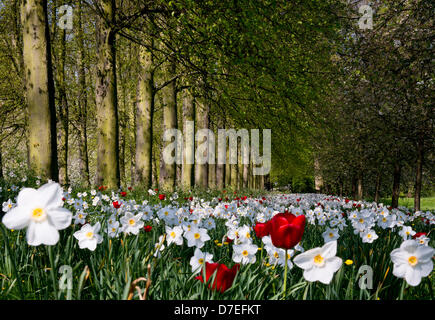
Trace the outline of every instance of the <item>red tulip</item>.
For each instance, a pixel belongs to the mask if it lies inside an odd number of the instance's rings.
[[[413,236],[411,237],[414,239],[419,238],[421,236],[425,236],[428,234],[425,232],[418,232]]]
[[[123,197],[126,197],[127,193],[128,192],[123,191],[121,193],[120,191],[120,195]]]
[[[258,238],[261,238],[270,234],[270,224],[266,223],[260,223],[258,221],[254,227],[254,230]]]
[[[237,272],[241,266],[239,264],[235,264],[230,270],[226,265],[217,263],[210,263],[206,262],[206,282],[208,282],[213,276],[217,269],[217,272],[213,284],[210,283],[209,286],[210,289],[219,291],[222,293],[231,287]],[[199,280],[204,283],[204,280],[202,275],[195,277]]]
[[[159,194],[159,198],[160,200],[164,200],[165,199],[165,195],[163,194]]]
[[[152,226],[150,225],[146,225],[144,228],[145,232],[150,232],[152,230]]]
[[[117,209],[121,207],[121,203],[117,202],[119,201],[115,201],[111,204],[113,204],[113,207]]]
[[[269,226],[269,231],[271,236],[272,244],[276,247],[286,249],[290,249],[300,242],[304,231],[306,219],[304,215],[297,216],[297,217],[290,213],[280,213],[276,215],[268,222]]]

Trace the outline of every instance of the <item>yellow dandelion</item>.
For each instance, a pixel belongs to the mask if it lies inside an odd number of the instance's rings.
[[[346,265],[352,265],[353,263],[353,261],[349,259],[348,258],[345,262]]]

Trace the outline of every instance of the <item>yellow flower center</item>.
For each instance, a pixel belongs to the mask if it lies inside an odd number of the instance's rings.
[[[33,210],[32,214],[32,218],[36,221],[42,221],[46,219],[46,215],[42,208],[37,208]]]
[[[115,232],[116,230],[116,228],[112,228],[112,232]]]
[[[278,252],[274,252],[274,256],[277,260],[279,257],[279,256]]]
[[[406,235],[409,235],[411,233],[408,231],[406,231]]]
[[[242,255],[246,257],[247,255],[248,257],[248,251],[246,250],[245,249],[242,253]]]
[[[334,236],[334,235],[331,231],[329,234],[330,239],[331,238],[335,237]]]
[[[87,232],[86,235],[87,238],[92,238],[93,236],[93,232]]]
[[[384,222],[388,221],[387,220],[385,217],[381,220]]]
[[[204,263],[204,259],[202,258],[201,258],[198,260],[199,264],[203,264]]]
[[[132,226],[136,224],[134,223],[136,223],[134,219],[130,219],[129,222],[129,224]]]
[[[164,214],[166,216],[169,214],[168,211],[165,211]]]
[[[250,238],[250,233],[248,231],[246,234],[246,238]]]
[[[364,223],[364,219],[360,218],[362,219],[359,219],[360,224],[361,223]]]
[[[371,233],[367,234],[367,238],[371,238],[371,234],[369,234]]]
[[[415,266],[418,262],[418,261],[417,257],[413,256],[412,256],[408,258],[408,262],[411,266]]]
[[[12,204],[8,204],[8,207],[11,208],[12,208]]]
[[[82,219],[83,217],[83,215],[81,214],[79,214],[79,218]]]
[[[352,265],[353,263],[353,261],[349,259],[345,261],[345,264],[348,265]]]
[[[174,238],[176,237],[176,234],[173,230],[170,234],[171,237]]]
[[[200,234],[199,233],[195,233],[194,236],[195,239],[199,239],[200,238]]]
[[[323,265],[324,261],[324,258],[319,254],[315,256],[314,259],[314,264],[318,265],[319,266]]]

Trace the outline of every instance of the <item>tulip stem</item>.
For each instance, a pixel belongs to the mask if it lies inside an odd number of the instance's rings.
[[[11,260],[12,264],[12,268],[15,275],[19,292],[22,300],[25,300],[22,288],[22,284],[21,279],[17,270],[15,256],[10,248],[10,247],[7,235],[4,229],[3,224],[2,226],[1,224],[0,229],[2,232],[3,238],[7,252]]]
[[[286,288],[287,278],[288,262],[288,258],[287,249],[285,249],[285,259],[284,274],[284,278],[283,293],[283,297],[285,300],[286,296]]]

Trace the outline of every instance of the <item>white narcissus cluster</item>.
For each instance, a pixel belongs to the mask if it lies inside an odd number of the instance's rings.
[[[61,187],[58,183],[50,182],[40,187],[39,189],[27,188],[22,189],[18,194],[16,207],[8,211],[2,220],[3,224],[8,228],[18,230],[27,228],[26,238],[29,245],[36,246],[43,244],[46,245],[53,245],[57,243],[59,239],[59,234],[58,230],[62,230],[71,225],[72,213],[63,207],[63,192]]]

